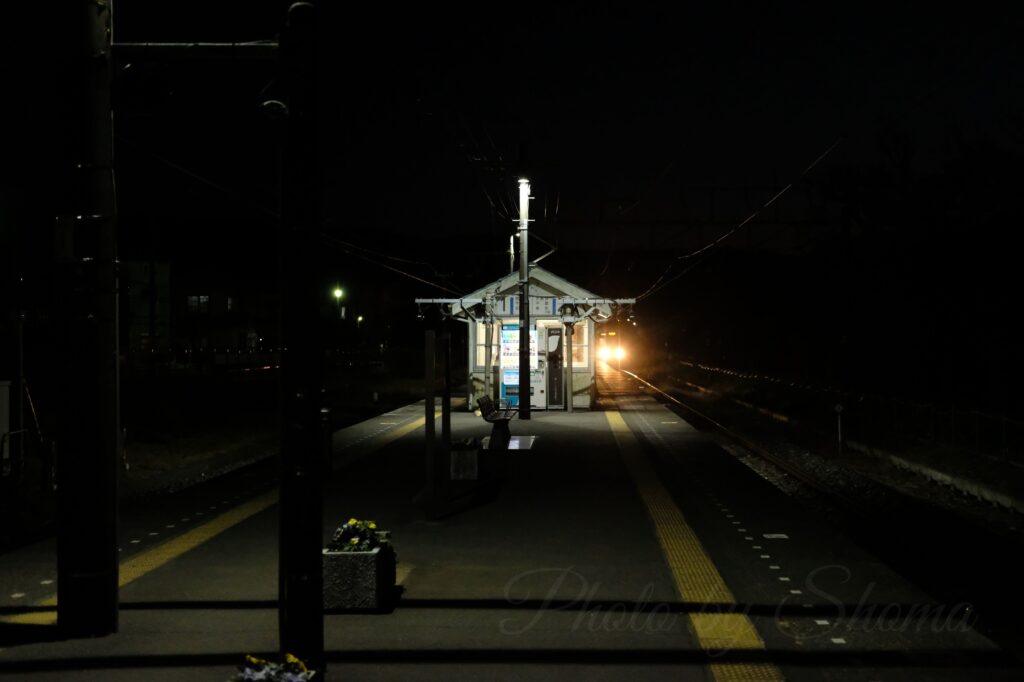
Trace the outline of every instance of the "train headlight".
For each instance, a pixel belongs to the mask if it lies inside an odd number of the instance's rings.
[[[611,356],[611,350],[606,346],[602,346],[598,348],[597,352],[599,360],[605,361],[609,360]]]
[[[624,349],[620,346],[615,349],[615,358],[618,360],[622,360],[626,354]]]

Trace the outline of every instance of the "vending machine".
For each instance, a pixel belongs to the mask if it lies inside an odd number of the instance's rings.
[[[504,325],[501,330],[501,345],[500,368],[501,381],[499,397],[512,407],[519,406],[519,325]],[[539,365],[537,347],[538,337],[536,328],[529,331],[530,342],[531,396],[531,408],[541,409],[545,407],[544,398],[544,371]]]

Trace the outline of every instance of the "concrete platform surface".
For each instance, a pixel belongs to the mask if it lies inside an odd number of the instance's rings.
[[[601,375],[602,409],[572,413],[534,412],[532,420],[511,422],[512,434],[535,436],[532,449],[503,453],[506,475],[495,499],[450,516],[431,520],[413,502],[423,480],[423,404],[374,418],[335,436],[335,450],[347,463],[326,480],[325,538],[348,517],[371,518],[393,535],[403,596],[391,614],[325,615],[328,680],[762,680],[933,680],[1022,679],[1012,660],[970,627],[970,614],[956,605],[936,604],[923,592],[800,507],[623,377],[605,367]],[[0,679],[65,680],[228,680],[246,653],[273,655],[277,648],[277,506],[271,502],[260,508],[250,506],[230,524],[122,586],[122,624],[118,634],[89,640],[38,641],[53,630],[25,622],[54,586],[38,584],[48,565],[44,548],[29,548],[1,557]],[[180,502],[166,502],[166,509],[149,509],[145,524],[128,523],[126,562],[134,556],[130,539],[159,537],[146,545],[155,550],[196,529]],[[267,493],[257,480],[236,485],[210,509],[205,499],[189,500],[214,521]],[[456,412],[452,418],[453,439],[483,438],[490,427],[470,412]],[[171,518],[191,521],[149,537],[145,528],[172,525]],[[35,581],[32,595],[17,586]]]

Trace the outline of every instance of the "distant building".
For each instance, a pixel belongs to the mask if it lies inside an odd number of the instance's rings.
[[[170,266],[166,263],[125,261],[120,264],[120,288],[123,293],[121,314],[122,322],[127,328],[127,352],[134,353],[162,352],[169,349],[171,341],[171,295]]]

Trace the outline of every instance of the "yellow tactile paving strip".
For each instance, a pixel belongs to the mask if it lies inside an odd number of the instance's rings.
[[[735,599],[698,539],[645,457],[636,438],[618,411],[606,411],[606,417],[628,470],[653,521],[656,534],[673,577],[675,587],[682,600],[699,604],[736,604]],[[715,613],[692,613],[688,619],[702,649],[715,653],[731,650],[763,650],[765,645],[749,618],[743,614]],[[710,668],[715,679],[721,682],[746,681],[771,681],[784,679],[777,667],[771,664],[747,663],[711,663]]]
[[[143,551],[121,563],[119,569],[119,586],[123,587],[204,543],[239,523],[277,503],[278,491],[274,490],[233,508],[197,527],[148,550]],[[35,607],[43,610],[27,613],[0,617],[0,622],[16,624],[53,625],[57,620],[57,595],[52,595],[35,603]],[[376,437],[373,443],[373,449],[379,448],[410,433],[425,424],[427,418],[421,417]],[[441,414],[437,411],[435,417]]]
[[[278,491],[274,490],[242,504],[195,528],[150,549],[144,551],[119,564],[119,586],[123,587],[211,539],[228,529],[275,504],[278,500]],[[56,611],[57,599],[55,594],[36,603],[34,606],[48,610],[2,617],[1,621],[9,623],[51,625],[56,623],[57,615]]]

